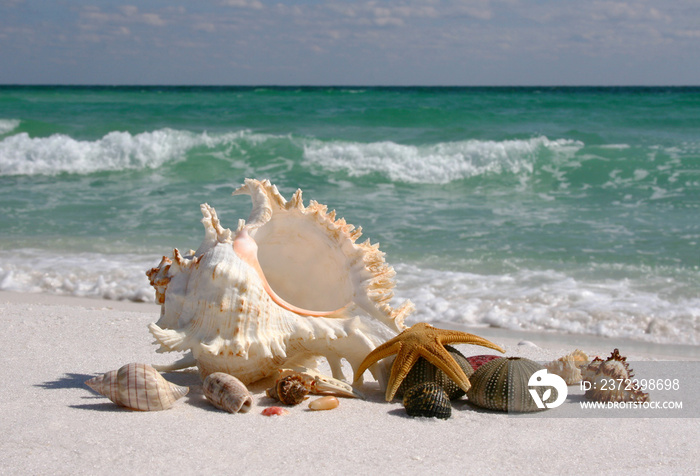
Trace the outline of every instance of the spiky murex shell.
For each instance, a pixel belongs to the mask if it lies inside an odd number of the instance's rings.
[[[615,349],[605,361],[599,358],[594,359],[583,371],[583,379],[591,383],[591,387],[584,394],[585,398],[592,401],[609,402],[649,402],[649,395],[643,392],[634,378],[634,374],[626,358],[620,354],[618,349]]]
[[[409,300],[395,310],[389,304],[393,291],[395,271],[385,263],[383,253],[368,241],[356,244],[361,232],[316,202],[304,207],[299,189],[288,203],[270,182],[247,179],[244,185],[233,193],[251,195],[253,208],[247,222],[241,219],[235,233],[222,227],[215,210],[206,203],[201,206],[205,236],[198,249],[183,256],[176,248],[171,258],[164,257],[159,266],[147,272],[161,306],[161,318],[149,328],[164,352],[190,350],[203,376],[219,371],[231,374],[248,384],[267,376],[284,365],[291,363],[313,367],[317,356],[327,357],[335,378],[343,378],[340,359],[346,359],[355,370],[366,354],[404,328],[403,319],[413,308]]]

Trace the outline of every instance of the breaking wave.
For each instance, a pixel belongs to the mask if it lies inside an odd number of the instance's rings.
[[[6,138],[0,142],[0,175],[54,175],[62,173],[86,174],[103,171],[115,171],[133,169],[157,168],[168,162],[186,160],[188,152],[197,147],[212,148],[239,140],[246,136],[255,136],[243,131],[213,136],[206,133],[197,134],[167,128],[133,135],[128,132],[114,131],[95,141],[77,140],[64,134],[56,134],[43,138],[32,138],[26,133],[20,133]]]
[[[87,174],[106,171],[156,169],[170,163],[200,159],[202,154],[232,162],[243,162],[259,171],[280,158],[298,163],[306,169],[345,173],[351,177],[379,174],[392,181],[407,183],[442,184],[484,174],[517,173],[532,173],[539,158],[565,159],[574,155],[584,145],[578,141],[540,137],[524,140],[485,141],[471,140],[423,145],[404,145],[392,142],[365,143],[342,141],[323,141],[313,138],[301,138],[288,135],[261,134],[245,131],[212,134],[166,129],[136,134],[114,131],[97,140],[79,140],[63,134],[55,134],[48,137],[31,137],[25,132],[9,136],[0,141],[0,176],[27,175]]]
[[[471,140],[416,146],[385,142],[367,143],[337,142],[325,143],[318,141],[312,141],[304,147],[304,156],[307,161],[331,171],[345,171],[351,176],[360,176],[378,172],[394,182],[443,184],[485,174],[499,174],[505,172],[517,174],[521,172],[532,173],[539,158],[548,155],[558,158],[567,158],[572,156],[583,146],[582,142],[561,139],[552,141],[543,136],[526,140],[491,141]]]

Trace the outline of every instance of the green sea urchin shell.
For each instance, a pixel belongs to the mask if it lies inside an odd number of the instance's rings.
[[[486,409],[510,412],[532,412],[540,410],[537,406],[529,392],[528,382],[532,374],[544,368],[539,364],[526,358],[514,357],[500,357],[481,366],[470,378],[471,387],[467,394],[468,400],[473,404]],[[542,399],[545,387],[534,387]]]
[[[403,404],[406,410],[407,414],[411,416],[434,417],[442,419],[448,419],[451,415],[451,404],[445,391],[440,385],[434,382],[423,382],[410,388],[405,394],[403,400]]]

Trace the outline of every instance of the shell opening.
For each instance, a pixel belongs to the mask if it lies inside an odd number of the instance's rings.
[[[296,307],[317,312],[333,312],[346,306],[353,298],[353,288],[347,268],[347,258],[338,247],[336,243],[332,242],[322,228],[314,229],[309,227],[295,232],[289,232],[295,229],[291,222],[294,216],[283,216],[277,220],[271,221],[254,231],[254,238],[258,247],[257,258],[267,281],[274,292],[285,301]]]

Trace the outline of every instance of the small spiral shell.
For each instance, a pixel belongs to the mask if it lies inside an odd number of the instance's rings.
[[[446,392],[437,382],[423,382],[410,388],[404,395],[403,400],[403,404],[408,415],[412,416],[429,417],[434,417],[442,419],[448,419],[451,415],[451,404]]]
[[[203,383],[203,391],[206,398],[216,407],[222,410],[232,413],[247,413],[252,408],[253,400],[248,390],[244,384],[234,376],[221,372],[215,372],[207,376]]]
[[[467,394],[468,400],[473,404],[486,409],[511,412],[531,412],[540,410],[531,396],[529,392],[528,382],[531,375],[537,371],[543,369],[541,365],[529,359],[517,357],[499,357],[488,362],[479,367],[470,378],[471,387]],[[545,390],[542,386],[535,388],[541,398]]]
[[[296,405],[302,402],[310,392],[310,388],[299,375],[290,375],[285,377],[278,379],[273,387],[269,388],[266,392],[267,396],[278,400],[287,405]]]
[[[189,388],[173,384],[164,379],[157,370],[148,364],[130,363],[120,368],[91,379],[84,383],[92,389],[105,396],[118,405],[135,410],[146,411],[156,411],[170,408],[174,402],[188,393]]]

